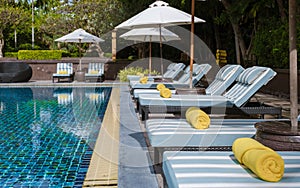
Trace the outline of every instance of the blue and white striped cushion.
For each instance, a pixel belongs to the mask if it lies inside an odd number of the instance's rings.
[[[283,158],[285,162],[285,172],[281,181],[276,183],[263,181],[254,174],[246,167],[239,164],[232,152],[185,152],[181,151],[176,152],[172,151],[166,151],[163,156],[163,170],[168,186],[174,188],[203,188],[201,187],[211,188],[270,188],[274,187],[279,188],[287,188],[291,187],[298,188],[300,187],[300,152],[278,152]]]

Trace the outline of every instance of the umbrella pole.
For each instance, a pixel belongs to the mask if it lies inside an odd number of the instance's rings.
[[[79,66],[80,72],[82,70],[81,63],[81,39],[79,39],[79,59],[80,57],[79,62]]]
[[[160,57],[161,69],[162,79],[163,77],[163,68],[162,53],[162,38],[161,29],[161,25],[159,25],[160,40]]]
[[[151,37],[153,36],[150,36],[149,49],[149,74],[150,76],[152,69],[151,71],[152,67],[152,56],[151,58],[152,54],[152,50]]]
[[[192,88],[192,82],[193,72],[193,68],[194,52],[194,15],[195,9],[194,11],[195,7],[194,9],[195,4],[195,0],[192,0],[191,13],[192,13],[191,16],[191,31],[190,36],[191,34],[190,39],[190,88]]]
[[[298,114],[298,97],[297,90],[298,92],[297,85],[297,76],[298,72],[297,65],[297,58],[296,35],[296,0],[289,0],[289,38],[290,42],[289,46],[290,50],[290,100],[291,104],[290,109],[291,109],[290,116],[291,121],[292,129],[297,130],[298,126],[298,122],[297,118]]]

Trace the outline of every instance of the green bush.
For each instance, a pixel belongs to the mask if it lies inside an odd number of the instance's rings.
[[[6,57],[13,58],[18,58],[18,52],[5,52],[4,56]]]
[[[132,60],[137,59],[137,57],[132,55],[128,57],[128,60]]]
[[[23,60],[42,60],[57,59],[61,59],[62,55],[62,51],[58,50],[19,50],[18,53],[18,59]]]
[[[70,57],[70,52],[69,52],[65,50],[61,50],[62,54],[62,57]]]
[[[140,67],[128,67],[130,68],[126,68],[119,71],[118,76],[120,80],[120,81],[124,82],[128,81],[127,76],[128,75],[137,75],[142,76],[147,75],[149,74],[149,70],[148,69],[144,69]],[[160,74],[156,71],[152,71],[151,74],[158,74],[156,75]]]
[[[112,53],[104,53],[104,57],[111,58],[112,58]]]
[[[28,43],[24,43],[26,44],[20,44],[18,48],[20,50],[32,50],[32,44]],[[35,45],[34,46],[34,50],[38,50],[41,48],[39,46]]]

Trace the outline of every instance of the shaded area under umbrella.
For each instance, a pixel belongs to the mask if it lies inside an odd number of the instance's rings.
[[[156,42],[160,41],[165,42],[173,40],[180,40],[180,37],[174,33],[162,27],[161,30],[158,28],[143,28],[133,29],[121,35],[120,38],[122,38],[128,40],[140,41],[145,42],[149,42],[149,73],[151,73],[152,67],[152,52],[151,43],[155,41]]]
[[[187,24],[191,24],[192,20],[192,16],[189,14],[178,9],[172,7],[167,3],[163,1],[157,1],[153,3],[147,9],[134,16],[115,27],[117,29],[128,29],[141,28],[158,27],[160,30],[161,33],[161,27],[179,25]],[[196,17],[193,17],[193,23],[205,22],[206,21]],[[160,37],[160,49],[161,65],[162,63],[162,37]],[[192,64],[190,64],[190,69],[192,75],[193,70],[192,69]]]
[[[81,69],[81,43],[95,43],[104,42],[104,40],[98,37],[91,34],[80,28],[81,29],[77,29],[74,31],[55,40],[57,42],[74,43],[79,43],[79,48],[80,66],[80,71]]]

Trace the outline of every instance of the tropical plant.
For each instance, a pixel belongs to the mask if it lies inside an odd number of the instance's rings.
[[[130,75],[145,76],[143,75],[153,74],[157,75],[160,74],[156,71],[151,71],[151,73],[149,73],[149,69],[144,69],[141,67],[128,67],[130,68],[126,68],[119,71],[118,76],[120,80],[120,81],[124,82],[128,81],[128,80],[127,76]]]

